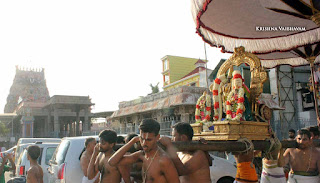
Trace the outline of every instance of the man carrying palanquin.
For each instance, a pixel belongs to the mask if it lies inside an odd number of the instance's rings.
[[[298,144],[298,148],[289,148],[285,151],[284,156],[284,164],[290,163],[291,168],[288,179],[288,183],[319,183],[320,181],[319,175],[320,167],[320,155],[319,151],[314,148],[312,144],[311,134],[308,130],[304,129],[299,130],[297,135],[296,140]]]
[[[196,182],[207,183],[211,183],[210,175],[210,171],[209,167],[211,159],[206,156],[210,156],[205,152],[201,150],[197,150],[192,152],[188,151],[178,152],[173,145],[168,137],[161,137],[160,143],[166,147],[166,150],[169,156],[172,160],[176,167],[180,176],[181,183],[192,183]],[[190,124],[183,122],[178,122],[173,127],[172,138],[174,142],[191,142],[193,135],[193,130]]]
[[[162,149],[158,147],[157,142],[160,137],[159,130],[160,132],[160,124],[156,121],[152,119],[144,119],[141,123],[139,127],[140,131],[140,137],[136,137],[132,138],[129,142],[120,148],[108,161],[111,166],[124,165],[129,165],[141,161],[143,162],[142,173],[143,183],[180,183],[177,171],[172,161]],[[136,143],[140,141],[143,150],[133,153],[129,155],[125,155],[128,150]]]

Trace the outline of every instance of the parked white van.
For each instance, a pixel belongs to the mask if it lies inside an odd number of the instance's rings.
[[[22,149],[20,147],[21,144],[31,143],[40,142],[45,142],[60,143],[61,139],[59,138],[20,138],[17,143],[16,147],[15,158],[15,164],[17,164],[18,158],[19,158],[22,151]]]
[[[209,154],[213,160],[212,161],[212,166],[210,166],[210,172],[211,182],[214,183],[233,183],[235,179],[236,173],[237,172],[236,163],[231,161],[226,160],[226,159],[215,156],[209,153]]]
[[[98,136],[81,136],[79,137],[68,137],[62,138],[61,142],[54,153],[50,161],[49,166],[47,170],[43,169],[43,170],[48,172],[49,178],[49,183],[78,183],[82,181],[83,173],[81,169],[80,162],[80,155],[84,148],[84,143],[86,138],[90,137],[94,137],[98,142],[99,138]]]
[[[45,143],[37,142],[36,144],[34,143],[25,144],[21,145],[21,146],[23,150],[19,158],[17,158],[18,160],[16,166],[16,175],[19,176],[26,176],[27,172],[30,167],[30,162],[27,158],[27,150],[26,148],[30,145],[36,145],[40,147],[40,155],[38,159],[38,164],[42,167],[43,171],[43,182],[46,183],[48,182],[48,172],[46,171],[49,165],[49,162],[52,157],[55,150],[59,143]]]

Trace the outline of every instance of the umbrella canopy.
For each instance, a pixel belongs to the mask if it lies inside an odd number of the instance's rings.
[[[224,52],[233,52],[234,47],[244,46],[248,52],[255,53],[268,53],[278,51],[288,51],[301,46],[312,44],[320,42],[320,1],[312,0],[248,0],[234,1],[236,0],[192,0],[192,13],[197,26],[197,32],[203,39],[206,42],[212,46],[221,47]]]
[[[315,92],[314,77],[314,63],[320,62],[320,1],[316,0],[243,0],[239,1],[231,0],[192,0],[192,12],[194,20],[197,26],[197,33],[201,36],[204,41],[212,46],[221,47],[223,52],[233,53],[234,48],[242,46],[249,52],[254,53],[261,59],[261,65],[266,68],[271,68],[280,65],[286,65],[297,66],[310,64],[313,89]],[[319,113],[316,96],[314,91],[316,113],[318,120],[318,124],[320,125]]]
[[[289,65],[294,67],[297,66],[309,65],[310,63],[310,59],[314,59],[314,63],[319,64],[320,62],[320,43],[316,43],[314,44],[306,45],[295,48],[289,51],[278,52],[274,52],[265,54],[256,54],[261,60],[261,65],[265,68],[273,68],[280,65]]]

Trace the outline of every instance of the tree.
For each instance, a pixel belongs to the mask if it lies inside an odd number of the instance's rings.
[[[159,93],[159,86],[158,88],[159,81],[154,87],[151,83],[150,86],[152,90],[152,93],[150,94]]]
[[[7,135],[9,131],[9,130],[4,123],[0,121],[0,136],[3,137],[7,136]]]

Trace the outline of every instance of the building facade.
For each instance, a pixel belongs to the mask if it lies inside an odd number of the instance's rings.
[[[187,122],[191,123],[195,122],[195,106],[198,99],[207,88],[196,87],[190,86],[181,86],[176,88],[168,90],[153,94],[130,101],[122,102],[119,103],[119,109],[112,114],[110,118],[111,122],[120,124],[120,128],[115,130],[122,134],[135,133],[139,133],[138,127],[141,121],[146,118],[152,118],[156,120],[160,123],[160,135],[171,135],[171,126],[178,122]]]
[[[93,104],[89,96],[77,96],[55,95],[50,98],[46,83],[44,69],[20,68],[16,66],[16,74],[8,96],[4,111],[6,113],[1,116],[7,116],[6,114],[12,113],[16,115],[6,124],[11,130],[11,136],[15,138],[16,140],[21,137],[54,137],[77,136],[82,134],[82,133],[90,130],[91,124],[90,120],[92,116],[91,107]]]
[[[185,57],[181,57],[175,56],[167,55],[161,59],[163,68],[162,66],[163,84],[164,82],[163,88],[164,90],[168,90],[181,86],[189,86],[202,87],[206,87],[205,80],[206,76],[206,72],[205,67],[206,62],[200,59],[189,58]],[[207,76],[213,71],[209,70],[207,72]]]

